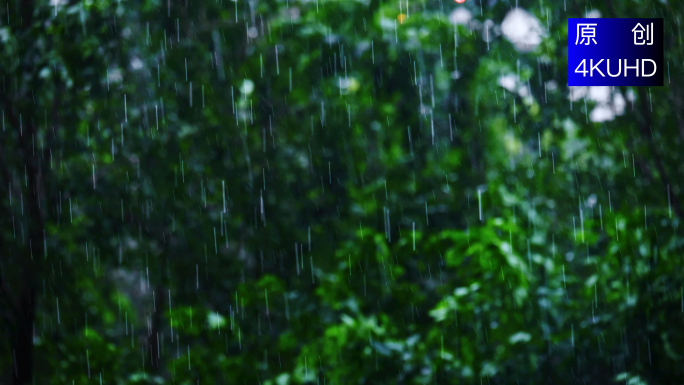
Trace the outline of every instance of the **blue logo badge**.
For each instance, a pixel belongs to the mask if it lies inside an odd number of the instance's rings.
[[[663,18],[570,18],[568,22],[568,86],[662,86],[664,69],[663,50]]]

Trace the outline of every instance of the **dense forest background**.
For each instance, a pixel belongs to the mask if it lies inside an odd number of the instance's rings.
[[[0,2],[0,57],[2,120],[0,163],[0,383],[7,384],[650,384],[684,383],[684,265],[682,228],[684,111],[682,1],[467,0],[463,4],[445,0],[148,0],[134,1],[15,0]],[[567,18],[586,17],[664,17],[665,87],[567,87]]]

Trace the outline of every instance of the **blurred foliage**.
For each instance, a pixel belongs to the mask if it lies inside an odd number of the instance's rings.
[[[682,379],[684,296],[681,220],[682,83],[681,2],[468,1],[461,5],[451,1],[191,1],[12,0],[0,6],[2,92],[0,258],[2,334],[0,341],[0,383],[263,384],[471,383],[476,384],[675,384]],[[567,87],[567,18],[598,12],[601,17],[665,17],[666,86],[646,89]],[[502,33],[511,27],[540,40],[527,46]],[[594,112],[610,108],[610,118],[595,122]],[[529,18],[522,25],[501,25],[514,16]],[[608,100],[592,99],[592,92],[608,92]]]

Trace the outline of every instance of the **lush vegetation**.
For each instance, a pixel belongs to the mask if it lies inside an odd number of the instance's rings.
[[[684,141],[681,2],[591,1],[384,1],[196,1],[11,0],[0,7],[2,129],[0,151],[0,317],[0,382],[10,384],[416,384],[676,384],[684,378],[684,285],[681,229],[681,149]],[[567,88],[567,18],[598,12],[602,17],[665,17],[665,87],[649,88]],[[527,23],[501,25],[515,16]]]

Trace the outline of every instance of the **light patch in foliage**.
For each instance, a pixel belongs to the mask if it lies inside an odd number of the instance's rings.
[[[450,13],[449,18],[450,22],[455,25],[461,24],[466,25],[472,20],[472,14],[466,7],[462,6],[455,9]]]
[[[207,319],[209,327],[212,329],[216,329],[220,327],[223,327],[226,323],[226,319],[222,315],[217,312],[209,312],[207,315]]]
[[[355,320],[349,316],[345,314],[344,313],[341,317],[342,322],[349,326],[354,326],[355,322]]]
[[[525,332],[519,332],[512,335],[509,339],[510,344],[515,344],[519,342],[528,342],[531,340],[531,336],[529,333]]]
[[[244,94],[248,95],[252,93],[254,90],[254,83],[253,81],[249,79],[245,79],[240,87],[240,91]]]
[[[536,17],[521,8],[515,8],[506,15],[501,25],[502,32],[507,39],[513,43],[518,51],[527,52],[534,50],[540,44],[545,33]]]

